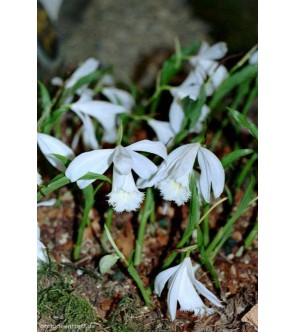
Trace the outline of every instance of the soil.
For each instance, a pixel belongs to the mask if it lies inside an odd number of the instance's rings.
[[[85,231],[81,255],[79,262],[72,263],[73,238],[76,236],[73,232],[80,217],[81,213],[70,192],[64,187],[60,192],[58,207],[38,207],[38,220],[41,230],[41,240],[49,250],[52,257],[70,277],[72,285],[76,293],[89,301],[94,307],[101,321],[107,323],[118,309],[121,318],[127,308],[120,310],[124,299],[133,299],[132,304],[136,303],[136,315],[128,314],[123,319],[123,325],[129,320],[136,328],[125,331],[137,331],[136,326],[142,325],[145,330],[164,331],[257,331],[252,323],[242,319],[257,302],[257,239],[249,250],[240,250],[248,229],[257,211],[255,207],[248,210],[236,223],[232,237],[216,258],[214,264],[220,279],[221,289],[218,295],[224,303],[224,307],[213,315],[202,318],[198,318],[189,312],[177,311],[177,320],[172,323],[168,318],[166,300],[167,293],[164,292],[160,298],[152,294],[152,299],[155,306],[155,310],[149,310],[141,299],[136,286],[123,266],[118,262],[109,274],[99,275],[98,264],[101,257],[105,254],[99,242],[99,238],[105,218],[99,203],[90,212],[91,223]],[[152,283],[167,254],[167,248],[172,247],[179,240],[181,229],[185,227],[185,223],[189,208],[185,205],[181,207],[171,204],[163,215],[163,206],[159,206],[157,213],[156,223],[149,226],[144,245],[143,254],[143,260],[138,270],[146,285]],[[134,247],[137,222],[132,213],[123,213],[113,215],[111,231],[116,243],[125,256],[129,257]],[[212,291],[216,292],[206,271],[200,267],[196,274],[196,278]],[[210,226],[216,224],[219,211],[210,215]],[[48,317],[41,317],[38,322],[39,330],[44,320],[48,323]],[[107,331],[111,328],[97,326],[97,331]],[[104,193],[96,198],[99,201],[104,199]],[[192,256],[193,260],[198,261],[197,256]]]

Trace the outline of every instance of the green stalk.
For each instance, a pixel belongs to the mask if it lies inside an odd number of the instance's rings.
[[[105,223],[105,227],[102,234],[100,238],[100,242],[102,247],[105,252],[109,251],[108,245],[107,244],[107,240],[108,238],[106,233],[106,229],[110,229],[112,221],[113,215],[113,209],[110,207],[109,206],[107,213],[107,215]]]
[[[86,188],[82,189],[84,195],[85,203],[83,213],[83,217],[81,223],[79,227],[77,239],[73,253],[73,256],[74,260],[78,260],[80,257],[82,243],[83,239],[84,231],[86,227],[86,226],[90,224],[89,218],[88,216],[90,211],[93,206],[94,202],[94,193],[92,184],[91,184],[86,187]]]
[[[204,247],[205,247],[209,244],[210,240],[210,233],[209,235],[210,230],[209,223],[209,215],[204,218],[203,229],[203,239]],[[205,214],[209,209],[209,205],[207,203],[204,209]]]
[[[149,294],[149,290],[144,287],[143,283],[138,274],[138,273],[132,264],[132,261],[128,262],[123,253],[120,251],[111,235],[111,234],[107,226],[105,224],[105,229],[106,235],[112,246],[115,251],[119,257],[126,267],[129,273],[137,285],[147,306],[151,309],[153,309],[153,306],[150,299]]]
[[[245,241],[245,248],[248,249],[250,248],[252,244],[258,233],[258,220],[257,220],[253,228],[247,237]]]
[[[137,266],[141,263],[142,259],[142,253],[143,245],[146,229],[148,219],[150,215],[153,211],[153,200],[152,189],[148,187],[142,213],[140,213],[139,218],[139,225],[138,236],[136,242],[136,248],[135,252],[134,265]]]

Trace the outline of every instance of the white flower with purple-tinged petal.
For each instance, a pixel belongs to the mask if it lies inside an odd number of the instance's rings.
[[[37,142],[39,147],[41,151],[44,155],[46,159],[50,162],[50,164],[62,172],[64,172],[66,168],[62,161],[57,157],[53,155],[55,154],[60,155],[65,157],[71,160],[75,157],[75,155],[71,148],[70,148],[64,143],[58,139],[49,135],[41,133],[37,133]]]
[[[42,261],[47,263],[48,261],[48,259],[46,253],[46,248],[44,244],[40,241],[40,229],[38,225],[37,226],[37,261]]]
[[[212,314],[215,310],[207,307],[203,302],[199,295],[200,294],[207,298],[209,301],[217,307],[223,307],[219,299],[194,277],[194,270],[192,266],[191,259],[188,257],[183,260],[181,264],[170,268],[160,273],[155,280],[155,293],[160,296],[168,280],[168,288],[169,288],[167,301],[169,313],[172,321],[176,319],[177,303],[178,301],[180,305],[180,310],[185,311],[193,311],[195,315],[201,317],[206,314]]]
[[[225,175],[223,167],[220,161],[212,152],[207,149],[202,147],[199,143],[192,143],[181,146],[172,151],[159,167],[158,172],[149,179],[147,180],[139,179],[137,183],[138,188],[144,188],[154,186],[159,189],[164,199],[173,201],[179,206],[188,201],[191,195],[189,184],[191,175],[194,170],[195,159],[198,158],[198,161],[201,171],[198,185],[202,195],[206,202],[210,203],[210,196],[211,188],[212,186],[214,197],[218,198],[224,190]]]
[[[165,146],[160,142],[155,142],[147,140],[143,140],[130,145],[126,147],[119,145],[113,149],[102,149],[83,153],[77,157],[72,161],[67,169],[65,174],[72,182],[76,181],[81,190],[96,180],[78,180],[89,172],[100,174],[104,174],[111,164],[114,164],[113,170],[112,189],[111,193],[108,195],[109,199],[109,204],[114,208],[116,212],[131,211],[138,209],[144,197],[143,193],[139,191],[135,184],[132,173],[132,169],[141,179],[147,179],[157,172],[157,166],[146,157],[135,151],[152,153],[161,156],[164,160],[167,156],[167,152]]]

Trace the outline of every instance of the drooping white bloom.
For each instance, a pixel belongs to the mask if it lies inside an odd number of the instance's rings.
[[[210,198],[211,186],[212,186],[214,197],[218,198],[221,194],[224,188],[225,177],[224,170],[220,161],[212,152],[205,148],[201,147],[200,143],[192,143],[181,146],[170,153],[160,166],[158,172],[148,180],[139,179],[137,183],[138,188],[143,188],[150,187],[154,185],[159,189],[164,199],[173,201],[178,205],[182,205],[189,199],[191,194],[189,186],[190,179],[193,169],[196,157],[198,157],[198,161],[201,171],[198,185],[202,195],[206,202],[210,203]]]
[[[80,65],[78,67],[72,74],[69,78],[65,83],[65,88],[70,88],[74,86],[81,78],[86,76],[90,74],[95,71],[98,67],[100,63],[97,59],[93,58],[88,58]],[[51,81],[52,84],[55,85],[59,86],[64,82],[58,77],[54,77]],[[83,90],[82,88],[81,93]]]
[[[65,82],[65,88],[68,89],[73,87],[81,78],[86,76],[90,74],[96,70],[99,67],[100,61],[94,58],[89,58],[83,62],[72,74]],[[63,81],[60,77],[54,77],[51,81],[52,84],[57,86],[61,86],[64,82]],[[89,91],[91,89],[88,89],[88,84],[85,84],[79,88],[76,92],[79,96],[87,90]],[[71,96],[68,96],[64,103],[66,104],[71,102],[72,101],[74,96],[70,95]]]
[[[141,178],[146,179],[150,178],[157,170],[157,166],[146,157],[134,151],[141,151],[156,154],[165,159],[167,155],[166,147],[160,142],[155,142],[147,140],[143,140],[130,145],[126,147],[119,145],[113,149],[104,149],[83,153],[73,160],[67,169],[65,174],[72,182],[77,181],[78,186],[83,189],[95,180],[77,180],[89,172],[104,174],[111,164],[114,163],[112,185],[112,191],[108,196],[110,205],[112,205],[117,212],[137,210],[143,200],[144,194],[138,190],[133,179],[132,170]]]
[[[79,99],[76,103],[73,104],[72,111],[76,113],[81,120],[82,121],[82,125],[79,130],[75,133],[71,146],[74,151],[77,147],[77,146],[81,136],[82,138],[83,144],[86,149],[97,149],[99,148],[99,144],[95,134],[95,129],[91,119],[89,115],[83,113],[78,110],[77,104],[92,100],[93,96],[93,91],[89,89],[86,89],[81,95]]]
[[[149,126],[154,130],[156,134],[158,139],[165,145],[170,146],[173,142],[174,137],[180,132],[182,123],[185,115],[181,104],[181,100],[175,97],[170,107],[169,114],[169,122],[152,119],[148,120]],[[207,105],[203,105],[199,118],[193,128],[190,129],[189,133],[198,133],[202,132],[203,124],[210,111],[209,107]]]
[[[103,128],[103,135],[102,140],[108,143],[112,143],[116,142],[117,137],[116,118],[118,114],[123,113],[127,113],[130,111],[122,106],[111,103],[110,102],[94,100],[90,100],[86,101],[79,101],[71,105],[71,109],[76,112],[82,113],[86,115],[91,116],[97,120],[101,124]]]
[[[156,133],[158,139],[164,144],[168,146],[172,144],[174,138],[180,131],[182,122],[184,118],[184,114],[182,109],[176,110],[175,106],[174,111],[169,113],[169,117],[170,121],[169,122],[152,119],[148,120],[148,123]],[[210,112],[208,105],[203,105],[201,111],[199,118],[194,127],[189,130],[190,133],[195,133],[199,134],[203,128],[203,124],[207,117]]]
[[[176,320],[177,302],[180,304],[180,310],[187,311],[193,311],[196,316],[202,316],[206,314],[212,314],[214,310],[205,306],[199,295],[200,294],[205,297],[217,307],[222,307],[222,305],[216,296],[194,277],[194,273],[190,257],[186,257],[182,263],[174,267],[168,269],[160,273],[155,280],[155,293],[160,296],[166,283],[169,279],[168,285],[169,291],[167,300],[169,313],[172,320]]]
[[[206,96],[211,96],[216,88],[228,77],[228,72],[225,66],[221,65],[216,61],[222,58],[227,52],[227,46],[225,42],[220,42],[210,46],[204,41],[199,51],[196,56],[191,57],[189,61],[194,68],[187,79],[183,84],[186,86],[197,86],[201,85],[209,78],[205,85]]]
[[[75,156],[74,152],[68,146],[58,139],[49,135],[41,133],[37,133],[37,142],[40,149],[44,155],[47,160],[56,168],[62,172],[64,172],[66,168],[65,166],[59,158],[53,155],[53,154],[57,154],[68,158],[72,160]]]

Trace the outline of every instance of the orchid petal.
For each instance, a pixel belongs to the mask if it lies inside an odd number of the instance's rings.
[[[210,77],[210,79],[209,84],[211,81],[215,90],[228,76],[228,72],[225,66],[221,65],[220,64],[217,68],[212,71],[211,70],[208,74]]]
[[[155,280],[154,287],[154,292],[159,296],[160,296],[162,292],[165,285],[170,277],[176,272],[179,267],[179,265],[177,265],[161,272],[162,273],[158,274]]]
[[[156,142],[148,140],[143,140],[132,144],[126,147],[127,150],[140,151],[147,152],[161,156],[164,160],[167,156],[167,152],[166,148],[162,142]]]
[[[87,152],[81,154],[72,161],[66,170],[65,175],[73,182],[77,180],[81,177],[85,175],[90,172],[101,174],[105,174],[104,173],[112,163],[112,159],[111,156],[114,150],[115,149],[104,149],[102,150],[98,150]],[[93,182],[96,180],[86,180],[89,181]]]
[[[199,184],[201,191],[202,195],[207,203],[210,203],[210,195],[211,183],[210,172],[210,168],[206,159],[203,155],[202,153],[198,153],[198,159],[199,165],[201,169],[201,172],[199,180]]]
[[[88,75],[95,71],[98,67],[99,65],[99,61],[93,58],[89,58],[78,67],[67,81],[65,86],[66,88],[70,88],[74,86],[78,81],[79,79]]]
[[[112,144],[116,142],[117,140],[118,133],[115,123],[114,126],[111,128],[104,128],[103,136],[102,137],[102,141],[108,143]]]
[[[96,138],[95,133],[95,129],[93,124],[89,116],[88,115],[78,111],[74,111],[79,117],[83,124],[81,131],[82,130],[81,134],[82,134],[83,143],[86,149],[93,149],[95,150],[99,148],[99,144]],[[72,144],[72,146],[76,147],[78,142],[77,141],[80,136],[80,132],[78,132],[78,138],[75,134]]]
[[[169,122],[160,121],[158,120],[151,119],[147,121],[149,125],[155,131],[156,135],[160,142],[161,142],[164,144],[169,146],[172,142],[172,140],[175,135],[171,127]]]
[[[200,150],[199,154],[203,156],[204,160],[205,158],[209,167],[210,180],[212,183],[212,187],[215,199],[216,198],[218,198],[224,190],[225,176],[224,170],[222,165],[219,159],[209,150],[205,148],[201,147]],[[201,171],[203,171],[202,168],[201,166]],[[201,176],[202,178],[202,173]]]
[[[65,166],[60,159],[52,155],[53,154],[58,154],[68,158],[68,159],[72,159],[76,156],[75,155],[71,148],[70,148],[65,144],[61,141],[56,138],[46,134],[41,133],[37,133],[37,142],[40,149],[48,161],[55,167],[62,172],[64,172],[66,168]]]
[[[184,113],[181,105],[181,101],[178,99],[174,98],[174,99],[170,107],[169,114],[169,120],[171,127],[175,134],[179,133],[181,129],[182,124],[184,117]]]
[[[141,178],[146,179],[150,178],[151,176],[157,172],[158,168],[155,164],[146,157],[141,155],[138,153],[131,150],[129,152],[132,158],[132,168]]]
[[[169,289],[167,301],[169,313],[172,321],[175,320],[176,316],[177,307],[177,303],[179,292],[180,284],[182,280],[181,279],[182,274],[184,266],[181,263],[174,275],[169,281],[168,285]]]
[[[185,268],[181,276],[181,281],[179,287],[178,296],[178,300],[180,305],[180,309],[183,310],[194,311],[198,308],[203,307],[205,306],[199,295],[194,287],[193,283],[189,282],[188,283],[189,278],[187,268]]]
[[[211,292],[200,282],[194,278],[193,281],[195,288],[196,286],[197,292],[198,292],[204,296],[212,303],[216,306],[219,307],[223,307],[223,306],[217,297]]]
[[[219,42],[215,44],[204,50],[201,54],[199,53],[198,55],[203,58],[205,58],[209,60],[218,60],[224,57],[228,51],[227,44],[224,42]]]
[[[180,147],[174,150],[170,153],[165,161],[167,168],[167,173],[175,178],[179,178],[187,174],[192,172],[193,166],[200,147],[200,143],[190,143],[192,144],[187,144]],[[166,167],[163,165],[161,164],[161,167]]]
[[[129,212],[137,210],[140,206],[141,202],[142,202],[145,194],[139,191],[136,186],[131,171],[126,175],[121,174],[115,166],[113,170],[112,192],[108,195],[109,199],[108,201],[111,206],[113,206],[114,210],[119,213],[125,211]]]
[[[103,101],[95,101],[91,100],[86,102],[78,102],[72,105],[72,109],[75,111],[80,111],[89,115],[95,118],[101,124],[104,129],[108,134],[104,136],[104,141],[108,142],[113,143],[114,135],[111,134],[116,132],[116,115],[120,113],[126,113],[126,109],[124,107],[107,102]]]
[[[132,158],[129,152],[126,148],[125,148],[120,145],[118,145],[115,149],[113,157],[113,162],[120,174],[124,174],[125,175],[129,173],[130,173],[132,166]]]
[[[103,88],[101,92],[113,103],[124,107],[128,110],[131,110],[134,106],[135,103],[133,98],[131,94],[130,94],[126,91],[117,88],[111,87],[106,87],[108,88]]]
[[[195,125],[190,131],[190,133],[199,133],[201,132],[203,128],[203,124],[206,118],[210,112],[211,111],[209,107],[207,105],[203,105],[201,111],[201,113],[198,120]]]

